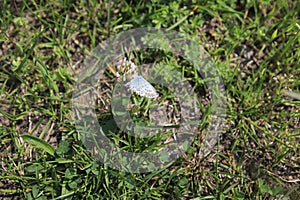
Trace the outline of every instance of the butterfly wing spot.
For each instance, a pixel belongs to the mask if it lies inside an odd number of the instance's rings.
[[[127,87],[132,91],[136,93],[141,96],[143,96],[149,98],[155,98],[159,96],[154,87],[147,81],[141,76],[135,76],[134,79],[124,85]]]

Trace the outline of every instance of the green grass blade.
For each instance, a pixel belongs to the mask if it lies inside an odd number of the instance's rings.
[[[54,156],[55,152],[55,149],[49,144],[45,141],[37,137],[30,135],[26,134],[21,136],[25,142],[27,142],[31,144],[37,148],[41,148],[42,149],[51,155]]]

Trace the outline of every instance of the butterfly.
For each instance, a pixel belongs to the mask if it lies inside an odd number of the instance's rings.
[[[141,96],[143,96],[149,98],[154,98],[158,97],[158,94],[153,86],[146,80],[141,76],[137,76],[137,66],[132,62],[131,61],[124,58],[123,60],[119,60],[115,66],[116,67],[109,66],[109,70],[116,76],[119,83],[123,77],[123,81],[129,80],[131,79],[132,80],[125,84],[125,86],[129,88],[131,91],[136,93]]]
[[[125,87],[127,87],[132,91],[136,93],[141,96],[143,96],[149,98],[157,98],[159,95],[156,91],[154,87],[147,81],[141,76],[134,76],[134,78],[132,80],[125,84]]]

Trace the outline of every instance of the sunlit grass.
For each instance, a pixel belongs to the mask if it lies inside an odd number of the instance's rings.
[[[1,22],[0,35],[0,134],[1,161],[0,170],[0,197],[28,199],[187,199],[195,198],[204,199],[267,199],[289,197],[289,199],[299,199],[300,159],[299,111],[300,107],[299,96],[300,57],[299,42],[300,38],[299,3],[295,1],[273,1],[270,7],[268,1],[240,3],[233,1],[215,1],[192,3],[185,1],[166,3],[159,1],[147,2],[103,1],[88,0],[90,1],[37,2],[33,1],[4,1],[0,6]],[[119,32],[138,27],[148,27],[167,28],[189,34],[204,47],[216,63],[223,79],[227,95],[227,104],[226,133],[220,136],[217,145],[205,159],[199,161],[198,152],[201,144],[199,135],[190,148],[175,162],[159,170],[143,174],[120,172],[98,162],[85,148],[75,127],[71,100],[76,78],[74,71],[80,67],[86,55],[102,41]],[[127,151],[147,152],[156,151],[163,140],[175,140],[173,133],[139,140],[116,129],[107,133],[110,139]],[[149,116],[149,110],[160,103],[132,96],[131,117],[139,122],[141,116]],[[111,128],[115,126],[110,111],[97,114],[98,121]],[[209,124],[209,110],[207,105],[199,105],[203,118],[200,128],[204,133]],[[166,88],[155,85],[163,100],[168,100],[174,104],[173,93]],[[176,59],[154,59],[146,55],[139,55],[146,60],[176,65]],[[181,74],[194,74],[192,68],[186,67]],[[140,123],[151,124],[151,118],[144,118]],[[201,79],[192,81],[201,86]]]

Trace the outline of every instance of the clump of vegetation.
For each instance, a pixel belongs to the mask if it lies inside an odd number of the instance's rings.
[[[299,100],[300,70],[300,23],[299,16],[300,4],[296,1],[285,1],[275,0],[255,1],[215,0],[204,2],[182,0],[175,2],[168,2],[160,0],[144,1],[73,1],[67,0],[59,2],[49,1],[38,2],[34,1],[15,0],[3,2],[0,6],[0,114],[0,148],[1,152],[0,177],[0,197],[4,199],[146,199],[273,199],[299,199],[300,161],[300,104]],[[199,159],[202,134],[208,129],[211,110],[207,101],[198,104],[202,115],[199,132],[192,144],[178,160],[162,169],[146,173],[132,173],[115,170],[100,162],[86,149],[76,128],[72,108],[72,96],[77,78],[75,71],[82,68],[84,59],[101,42],[123,31],[142,27],[165,28],[189,35],[203,46],[215,63],[222,78],[227,96],[226,103],[227,108],[225,133],[220,135],[216,145],[204,159]],[[167,136],[161,135],[151,140],[137,140],[116,129],[109,111],[111,95],[114,83],[114,77],[107,71],[104,75],[108,78],[99,83],[104,88],[97,102],[97,117],[103,126],[111,127],[108,134],[112,140],[127,150],[143,151],[149,147],[161,144],[159,139],[175,139],[172,132]],[[149,62],[167,62],[173,59],[174,66],[180,62],[182,73],[187,75],[196,86],[201,85],[202,80],[184,60],[173,55],[166,55],[167,59],[152,56],[140,54],[135,57],[137,65],[142,60]],[[148,109],[154,104],[135,95],[132,100],[136,106],[130,107],[131,116],[137,121],[146,116],[144,123],[152,124]],[[158,92],[168,97],[169,103],[176,107],[176,99],[166,87],[156,87]],[[199,89],[199,94],[206,95],[205,90]]]

